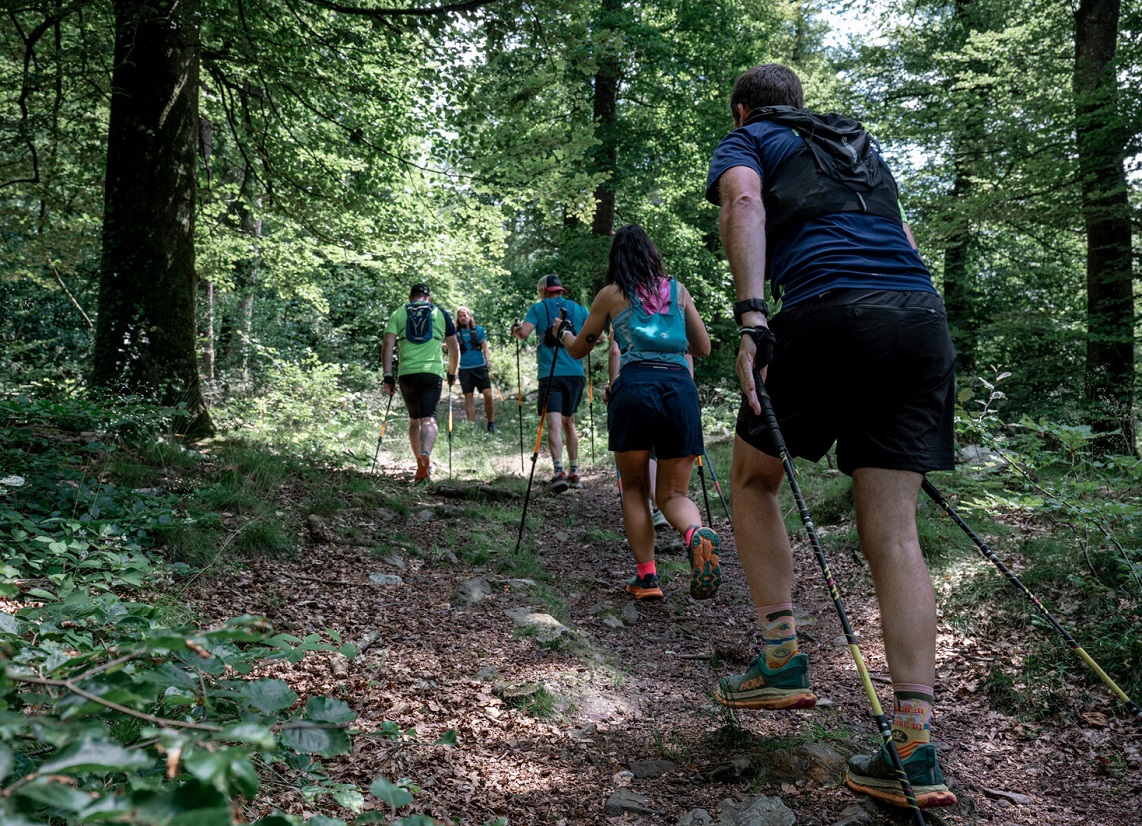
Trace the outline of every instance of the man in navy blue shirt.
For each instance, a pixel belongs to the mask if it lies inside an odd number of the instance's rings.
[[[808,198],[800,182],[816,180],[805,130],[782,125],[775,113],[806,117],[800,80],[787,66],[766,63],[741,75],[730,95],[734,129],[714,150],[705,197],[720,207],[721,236],[739,299],[733,310],[742,331],[736,369],[744,394],[737,424],[732,474],[735,511],[748,516],[734,521],[736,543],[762,630],[763,650],[745,673],[721,679],[716,698],[726,706],[748,708],[805,708],[817,702],[809,687],[806,656],[799,653],[792,604],[793,563],[790,543],[777,501],[785,472],[762,419],[755,381],[764,381],[790,454],[817,462],[836,442],[838,466],[852,478],[858,536],[873,573],[895,699],[892,735],[921,807],[951,805],[956,800],[945,784],[930,737],[935,675],[936,610],[934,593],[916,533],[916,503],[924,472],[953,467],[954,356],[943,305],[900,212],[894,182],[875,151],[868,160],[883,173],[874,189],[851,198],[845,190]],[[898,805],[908,805],[883,747],[877,754],[851,758],[846,780],[853,788]],[[771,319],[763,294],[766,279],[781,306]]]

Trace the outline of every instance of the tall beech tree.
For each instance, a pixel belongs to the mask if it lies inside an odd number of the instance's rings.
[[[195,208],[197,175],[200,0],[117,0],[114,4],[116,32],[108,135],[99,308],[95,339],[93,380],[96,385],[123,394],[138,395],[171,404],[184,403],[189,413],[186,429],[195,434],[213,430],[201,391],[195,345]]]
[[[1100,434],[1099,447],[1107,452],[1136,454],[1133,420],[1135,374],[1134,359],[1134,307],[1130,210],[1124,162],[1129,137],[1119,106],[1116,54],[1121,0],[1081,0],[1075,11],[1075,59],[1073,84],[1076,110],[1076,132],[1081,182],[1083,220],[1086,233],[1087,357],[1084,387],[1093,429]]]

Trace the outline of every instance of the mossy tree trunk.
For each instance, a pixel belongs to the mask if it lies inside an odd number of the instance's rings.
[[[139,396],[161,404],[184,404],[189,412],[180,429],[195,435],[211,431],[212,426],[201,391],[196,352],[196,277],[194,240],[197,159],[200,0],[114,0],[116,35],[108,140],[99,307],[92,380],[96,386],[118,394]]]

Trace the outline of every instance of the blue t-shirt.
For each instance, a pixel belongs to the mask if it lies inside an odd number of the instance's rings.
[[[767,239],[767,277],[771,282],[771,291],[788,307],[832,289],[867,289],[936,292],[929,272],[901,226],[890,219],[854,212],[837,212],[813,218],[776,238]],[[707,177],[706,199],[720,206],[719,179],[731,167],[746,166],[757,172],[764,188],[766,180],[774,176],[780,164],[802,144],[802,139],[794,130],[766,120],[759,120],[734,130],[720,142],[713,155]]]
[[[487,363],[483,353],[483,343],[487,338],[484,328],[477,324],[474,329],[466,327],[457,328],[456,334],[460,347],[459,369],[468,369],[482,367]]]
[[[538,337],[537,362],[538,377],[545,380],[549,375],[564,376],[584,376],[583,360],[572,358],[562,346],[558,348],[558,358],[553,375],[551,371],[553,353],[555,349],[544,344],[544,333],[550,329],[560,314],[560,309],[567,309],[567,317],[576,331],[580,331],[588,316],[588,310],[569,298],[547,298],[532,305],[527,312],[524,321],[535,325],[535,333]]]

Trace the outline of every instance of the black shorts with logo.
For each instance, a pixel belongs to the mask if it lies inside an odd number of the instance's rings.
[[[400,391],[409,413],[410,419],[434,418],[441,395],[443,378],[431,373],[414,373],[407,375],[401,375],[398,380]]]
[[[954,374],[955,356],[942,299],[935,293],[849,289],[830,291],[780,312],[769,323],[776,337],[775,353],[765,383],[789,454],[817,462],[835,442],[839,468],[847,474],[864,467],[924,472],[954,467]],[[735,431],[741,438],[759,450],[776,455],[768,429],[743,401]]]

